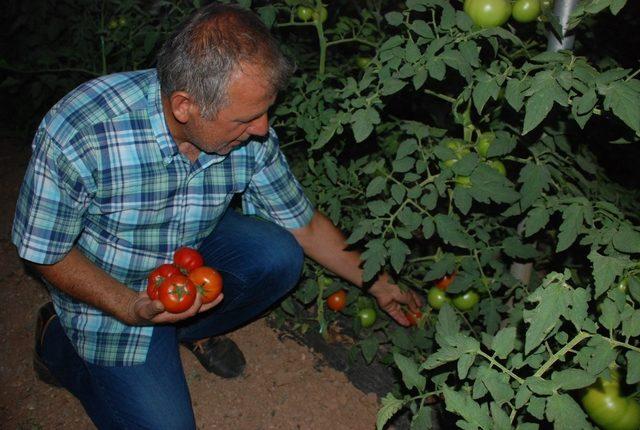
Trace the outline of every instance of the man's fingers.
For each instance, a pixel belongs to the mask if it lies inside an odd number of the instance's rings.
[[[221,302],[224,297],[221,293],[215,300],[209,303],[203,304],[198,312],[204,312],[211,309],[216,306]]]

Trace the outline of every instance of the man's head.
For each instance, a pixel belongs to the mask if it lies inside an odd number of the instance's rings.
[[[225,154],[253,135],[265,135],[268,130],[267,111],[275,100],[278,91],[284,87],[293,69],[292,64],[284,57],[266,26],[251,11],[228,5],[212,4],[196,12],[183,25],[164,45],[158,56],[158,74],[169,127],[176,141],[190,143],[203,152]]]
[[[203,117],[210,119],[228,102],[227,98],[230,81],[246,66],[250,66],[261,74],[260,78],[276,93],[285,86],[293,70],[293,65],[284,57],[270,31],[252,11],[235,6],[214,3],[200,9],[187,19],[177,31],[166,41],[158,55],[157,67],[163,96],[168,98],[173,92],[183,91],[189,94],[199,106]]]

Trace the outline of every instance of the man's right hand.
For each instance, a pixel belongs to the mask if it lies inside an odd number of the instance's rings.
[[[202,297],[198,292],[194,304],[187,310],[181,313],[172,313],[165,311],[163,304],[158,300],[151,300],[145,292],[141,292],[130,301],[127,318],[123,322],[129,325],[147,325],[173,323],[187,319],[197,314],[210,310],[221,302],[224,294],[220,294],[213,302],[202,304]]]

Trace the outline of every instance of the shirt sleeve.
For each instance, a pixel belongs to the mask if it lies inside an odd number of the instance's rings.
[[[89,201],[89,196],[78,172],[49,135],[42,125],[38,130],[34,139],[33,152],[18,198],[12,232],[12,241],[18,250],[19,255],[26,260],[41,264],[52,264],[63,258],[71,249],[82,229],[84,213]]]
[[[275,132],[271,129],[267,140],[257,145],[256,162],[256,169],[243,196],[243,210],[245,214],[259,216],[271,220],[277,224],[289,229],[303,227],[309,223],[314,213],[314,209],[310,201],[305,195],[301,185],[291,171],[284,155],[279,148],[279,142]]]

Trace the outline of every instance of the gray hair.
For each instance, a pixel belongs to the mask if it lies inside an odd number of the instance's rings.
[[[256,65],[263,71],[264,76],[275,92],[283,89],[294,70],[293,64],[283,55],[275,39],[255,13],[237,6],[213,3],[198,10],[188,18],[164,44],[158,54],[157,67],[162,95],[168,98],[174,91],[185,91],[195,99],[203,117],[210,119],[228,102],[228,90],[231,79],[245,65]]]

